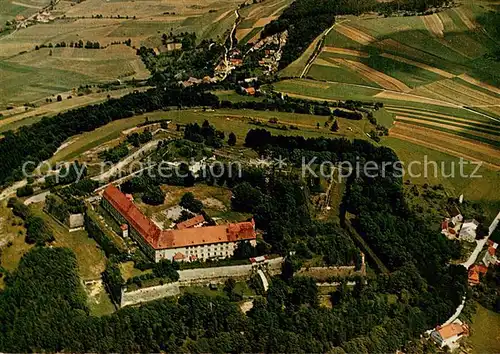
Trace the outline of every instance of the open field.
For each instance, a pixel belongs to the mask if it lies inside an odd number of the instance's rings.
[[[440,151],[434,147],[421,145],[419,142],[415,142],[408,140],[404,140],[391,136],[383,139],[382,144],[389,147],[394,150],[399,158],[404,163],[406,175],[402,178],[405,180],[409,179],[413,183],[422,185],[426,183],[430,185],[442,184],[449,195],[456,197],[463,193],[465,199],[472,200],[479,202],[484,206],[485,210],[488,214],[487,218],[493,218],[497,214],[500,207],[500,181],[498,178],[498,171],[491,170],[484,164],[476,173],[482,177],[478,178],[461,177],[460,172],[460,157],[451,154],[445,151]],[[476,167],[470,164],[463,164],[464,176],[469,176],[474,171]],[[425,172],[425,161],[428,161],[427,174]],[[417,161],[410,166],[408,165],[413,161]],[[410,167],[412,173],[408,174]],[[432,161],[436,162],[435,168]]]
[[[281,13],[292,1],[290,0],[265,0],[257,3],[251,3],[239,10],[241,21],[237,28],[236,37],[241,44],[244,44],[248,42],[254,42],[258,37],[262,29],[273,20],[277,19]]]
[[[4,132],[8,130],[15,130],[22,126],[33,124],[46,116],[52,116],[72,109],[91,104],[96,104],[105,101],[108,95],[113,98],[117,98],[123,96],[136,90],[140,91],[148,89],[149,87],[141,88],[124,88],[116,90],[96,92],[100,90],[94,88],[95,92],[86,95],[78,96],[77,92],[72,91],[62,94],[63,100],[59,102],[52,96],[53,102],[49,103],[45,103],[45,101],[36,101],[40,106],[26,110],[24,106],[20,109],[0,111],[3,117],[0,121],[0,132]],[[69,95],[73,98],[68,99]]]
[[[325,65],[329,62],[333,62],[352,74],[361,74],[387,91],[377,94],[376,98],[446,106],[461,106],[478,107],[486,115],[496,117],[500,111],[498,104],[499,96],[500,72],[498,63],[485,57],[487,53],[492,51],[499,46],[486,31],[478,31],[478,18],[486,12],[488,8],[471,3],[467,3],[432,15],[407,17],[348,16],[346,21],[337,24],[328,35],[321,53],[306,75],[316,80],[363,85],[355,76],[349,83],[347,73],[340,74],[340,69]],[[352,99],[353,95],[358,97],[359,88],[339,86],[334,94],[321,93],[317,98]],[[286,68],[287,77],[293,76],[294,71]],[[315,96],[305,92],[293,92],[309,96]],[[399,94],[394,91],[402,91],[410,95]],[[345,89],[343,95],[340,88]],[[392,77],[392,82],[386,77]]]
[[[481,161],[489,168],[495,170],[500,170],[500,150],[490,145],[461,137],[456,136],[453,134],[441,132],[434,129],[413,124],[409,124],[401,122],[397,122],[390,131],[390,135],[416,144],[420,144],[424,146],[472,161]]]
[[[55,247],[65,247],[69,248],[75,253],[79,267],[79,274],[82,279],[98,279],[105,268],[105,263],[106,259],[104,253],[99,247],[95,240],[89,237],[86,231],[81,230],[81,231],[70,232],[51,216],[43,211],[40,205],[32,207],[33,211],[45,221],[51,229],[56,240],[51,244]]]
[[[100,50],[94,50],[67,48],[56,48],[50,49],[46,48],[24,54],[5,61],[0,61],[0,73],[7,79],[0,89],[1,98],[0,104],[4,105],[8,103],[21,104],[76,89],[81,84],[89,84],[110,81],[117,78],[124,79],[143,79],[148,77],[149,73],[142,62],[133,49],[124,45],[116,45]]]
[[[7,207],[5,201],[0,204],[0,247],[1,251],[0,260],[0,266],[10,272],[16,269],[22,256],[31,249],[34,245],[28,245],[25,241],[25,229],[21,219],[13,215],[12,211]],[[0,289],[3,288],[3,278],[0,278]]]
[[[476,313],[473,315],[471,328],[472,332],[471,336],[467,340],[472,346],[474,352],[476,353],[491,354],[500,352],[500,314],[494,312],[485,308],[479,304],[477,304]]]

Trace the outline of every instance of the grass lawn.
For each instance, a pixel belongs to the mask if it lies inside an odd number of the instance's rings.
[[[49,215],[43,211],[39,205],[31,208],[37,215],[44,219],[54,234],[55,240],[52,244],[55,247],[66,247],[70,249],[75,253],[79,267],[79,274],[82,279],[97,279],[101,277],[101,273],[104,271],[105,267],[106,258],[103,251],[100,249],[95,240],[89,237],[86,231],[80,231],[70,232]]]
[[[11,210],[7,207],[5,202],[0,203],[0,243],[4,244],[1,249],[0,260],[0,265],[8,271],[11,272],[16,269],[22,256],[34,246],[25,243],[25,229],[20,218],[14,216]],[[0,280],[0,289],[3,288],[3,276]]]
[[[477,310],[473,317],[472,330],[472,334],[468,340],[472,345],[474,353],[488,354],[489,353],[500,353],[500,314],[494,312],[485,308],[477,303]]]
[[[223,289],[224,285],[222,284],[218,284],[218,286],[216,290],[212,290],[207,286],[195,286],[183,287],[179,290],[181,290],[181,294],[193,294],[206,296],[211,297],[217,297],[219,296],[226,297],[226,295],[222,289]]]
[[[152,272],[152,269],[148,269],[144,271],[142,271],[134,267],[134,263],[133,261],[129,261],[127,262],[119,263],[119,267],[124,281],[126,281],[131,278],[137,276],[150,273]]]
[[[385,127],[389,128],[393,125],[394,119],[394,114],[388,111],[384,108],[382,108],[378,110],[373,112],[373,114],[377,121],[377,123]]]
[[[115,308],[101,280],[97,282],[85,285],[85,289],[87,296],[87,303],[90,310],[90,314],[94,316],[99,316],[108,315],[114,312]]]
[[[415,177],[411,177],[407,175],[403,176],[403,180],[410,179],[413,184],[422,184],[427,183],[431,185],[442,184],[447,192],[452,196],[457,197],[463,193],[466,200],[471,200],[480,202],[491,219],[497,214],[500,209],[500,180],[497,172],[481,167],[478,173],[482,178],[468,178],[460,176],[459,158],[437,151],[405,141],[390,137],[383,138],[382,144],[393,149],[406,167],[412,161],[420,161],[422,165],[413,165],[412,172]],[[437,161],[437,177],[435,176],[433,167],[429,165],[428,170],[428,177],[420,176],[415,176],[424,173],[424,156],[427,156],[427,161]],[[468,176],[476,166],[464,165],[464,171]],[[451,173],[453,162],[455,165],[455,177],[439,177]]]

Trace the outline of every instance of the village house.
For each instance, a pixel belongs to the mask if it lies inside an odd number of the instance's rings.
[[[500,262],[497,256],[496,255],[496,251],[498,247],[498,244],[493,242],[494,241],[489,240],[488,243],[488,248],[482,260],[482,261],[487,268],[490,264],[495,265]]]
[[[453,349],[457,341],[464,336],[469,336],[469,329],[467,325],[462,323],[460,320],[455,320],[454,322],[444,326],[439,326],[431,333],[431,337],[441,348],[448,347],[451,349]]]
[[[470,219],[472,220],[465,220],[463,224],[462,225],[459,235],[460,240],[463,240],[469,242],[474,242],[476,238],[476,229],[478,228],[479,224],[475,219]]]
[[[480,284],[480,274],[486,274],[488,269],[486,266],[482,265],[473,265],[469,268],[468,275],[468,279],[469,285],[473,286],[476,285]]]
[[[253,87],[247,87],[249,88],[244,88],[244,92],[245,91],[247,95],[254,96],[255,96],[256,92],[255,88]]]
[[[254,221],[234,223],[226,225],[206,226],[200,226],[201,218],[197,217],[187,223],[181,225],[181,229],[177,224],[177,229],[162,230],[141,212],[129,198],[113,185],[109,185],[104,191],[101,203],[104,209],[108,211],[117,222],[122,225],[122,232],[124,236],[127,229],[127,235],[137,242],[142,250],[152,259],[157,262],[163,259],[178,261],[188,261],[215,259],[221,259],[233,256],[240,242],[249,242],[252,246],[256,247],[256,234]]]
[[[243,64],[243,60],[242,59],[232,58],[229,60],[230,64],[231,64],[235,66],[241,66]]]
[[[459,209],[454,205],[450,207],[449,206],[448,211],[450,215],[451,221],[455,224],[459,223],[463,221],[463,217]]]

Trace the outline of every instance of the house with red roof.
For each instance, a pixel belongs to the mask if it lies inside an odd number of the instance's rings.
[[[493,242],[492,243],[488,243],[488,248],[482,260],[487,268],[490,264],[495,265],[499,263],[500,263],[496,254],[498,244]]]
[[[437,326],[435,330],[431,334],[431,338],[442,348],[446,346],[453,350],[456,346],[455,343],[461,338],[469,335],[469,327],[463,323],[459,320],[456,320],[451,323],[443,326]]]
[[[241,242],[249,242],[252,246],[256,246],[256,238],[255,223],[253,219],[251,221],[221,225],[198,227],[204,220],[198,216],[185,222],[175,229],[162,230],[139,210],[132,201],[115,186],[109,185],[104,191],[101,203],[104,209],[108,211],[119,224],[128,226],[128,234],[150,258],[158,262],[163,259],[178,261],[187,261],[230,258]]]

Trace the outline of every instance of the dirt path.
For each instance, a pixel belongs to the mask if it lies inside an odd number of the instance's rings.
[[[409,141],[429,148],[456,156],[464,158],[471,161],[478,161],[482,162],[484,166],[496,171],[500,170],[500,151],[486,144],[457,136],[449,133],[439,132],[433,129],[407,124],[400,122],[395,122],[394,126],[390,129],[389,135],[400,139]],[[481,157],[488,157],[491,162],[487,162],[485,158]],[[478,154],[476,157],[474,153]]]
[[[450,73],[440,69],[415,61],[394,55],[386,53],[384,53],[380,56],[397,61],[417,67],[437,74],[446,78],[452,78],[456,76],[456,75]]]
[[[313,48],[313,51],[306,64],[306,65],[301,74],[300,78],[306,77],[305,76],[316,59],[322,51],[323,45],[324,47],[324,42],[327,36],[331,31],[335,27],[340,25],[348,20],[342,20],[344,21],[334,23],[331,27],[324,31],[322,35],[316,38],[311,44],[306,51],[307,52],[309,48]]]
[[[44,7],[41,6],[37,6],[37,5],[23,3],[15,1],[10,2],[14,5],[22,6],[23,7],[36,9],[40,10]]]
[[[411,91],[411,88],[410,88],[400,81],[390,76],[376,70],[362,63],[355,61],[337,58],[336,57],[335,61],[342,65],[343,65],[354,71],[385,89],[396,91],[405,92]]]

